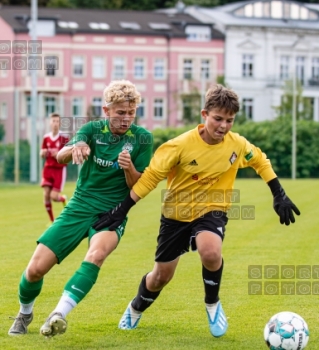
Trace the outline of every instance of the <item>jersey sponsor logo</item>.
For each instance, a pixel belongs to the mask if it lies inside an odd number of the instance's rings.
[[[109,145],[109,143],[105,143],[99,140],[96,140],[96,144],[105,145]]]
[[[198,166],[198,164],[195,159],[191,161],[188,165],[193,166]]]
[[[130,143],[128,142],[124,144],[122,148],[123,152],[125,150],[129,152],[130,153],[131,153],[133,149],[133,145]]]
[[[198,180],[198,175],[196,174],[192,176],[192,179],[196,181]]]
[[[120,168],[118,163],[117,161],[115,162],[109,160],[98,158],[94,155],[93,157],[93,161],[97,164],[102,167],[109,167],[118,169]]]
[[[229,160],[231,164],[233,164],[237,158],[237,154],[234,152],[233,152]]]
[[[245,156],[246,161],[249,161],[253,156],[253,151],[252,150],[246,155]]]

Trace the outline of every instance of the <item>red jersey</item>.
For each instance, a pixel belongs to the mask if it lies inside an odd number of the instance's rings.
[[[56,157],[52,156],[51,152],[57,152],[64,147],[64,146],[69,140],[69,138],[60,133],[59,133],[55,136],[52,135],[52,132],[49,133],[44,135],[41,149],[46,149],[49,151],[48,152],[44,166],[47,167],[61,168],[66,166],[68,164],[61,164],[57,162]]]

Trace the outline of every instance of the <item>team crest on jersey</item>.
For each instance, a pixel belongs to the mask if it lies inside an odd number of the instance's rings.
[[[129,152],[130,153],[131,153],[133,149],[133,145],[130,143],[128,142],[124,144],[122,148],[122,150],[125,150]]]
[[[229,160],[231,164],[233,164],[237,158],[237,154],[234,152],[233,152]]]

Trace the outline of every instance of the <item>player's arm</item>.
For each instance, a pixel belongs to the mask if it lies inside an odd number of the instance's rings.
[[[122,223],[130,209],[142,198],[143,198],[156,187],[159,182],[165,178],[175,165],[177,165],[179,160],[179,153],[178,148],[172,141],[168,141],[158,148],[151,160],[149,167],[147,167],[132,189],[127,197],[113,209],[107,212],[100,214],[99,219],[93,226],[94,229],[99,230],[107,227],[110,231],[114,230]]]
[[[59,151],[57,155],[57,159],[58,163],[64,164],[68,163],[72,160],[72,164],[83,164],[84,161],[87,160],[91,150],[89,145],[92,137],[93,131],[91,122],[83,125],[80,129],[68,143]]]
[[[48,154],[48,150],[45,143],[45,138],[43,138],[42,144],[40,152],[40,156],[43,158],[46,158]]]
[[[263,179],[269,186],[273,196],[273,206],[275,211],[280,219],[280,223],[283,224],[288,225],[295,222],[294,214],[301,215],[299,210],[286,194],[278,178],[271,165],[270,161],[262,151],[257,147],[253,145],[246,141],[245,150],[241,159],[240,167],[245,167],[249,166],[253,168]]]
[[[70,146],[70,145],[65,146],[59,151],[57,155],[57,159],[58,163],[60,163],[64,164],[68,163],[72,160],[73,165],[74,164],[83,164],[84,161],[88,159],[88,157],[90,154],[90,149],[89,145],[82,141],[75,144]]]

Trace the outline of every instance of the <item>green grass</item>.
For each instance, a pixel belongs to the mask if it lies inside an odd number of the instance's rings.
[[[255,220],[230,220],[227,229],[223,249],[225,264],[223,279],[220,294],[224,309],[229,320],[229,329],[224,337],[215,340],[209,333],[203,301],[203,286],[201,278],[201,267],[197,253],[188,253],[181,258],[174,278],[151,308],[145,312],[138,328],[133,331],[122,331],[117,328],[118,322],[129,301],[135,294],[141,277],[152,269],[160,214],[160,194],[163,184],[132,209],[124,237],[118,248],[107,260],[101,270],[99,278],[92,291],[68,316],[69,328],[65,335],[46,340],[39,335],[39,328],[58,302],[65,283],[81,263],[87,249],[87,241],[83,242],[61,265],[55,266],[46,277],[42,292],[36,301],[34,322],[29,326],[29,335],[18,337],[8,337],[7,332],[12,323],[8,316],[15,316],[18,310],[17,288],[20,277],[33,252],[37,238],[45,228],[48,219],[42,204],[42,191],[38,186],[24,185],[17,187],[10,185],[0,185],[1,264],[0,271],[1,275],[0,342],[1,349],[129,349],[161,350],[186,349],[222,349],[229,350],[266,349],[263,339],[263,329],[266,322],[274,313],[287,310],[293,311],[303,316],[308,323],[311,334],[308,349],[319,349],[318,313],[319,300],[317,295],[248,295],[248,265],[318,265],[319,246],[318,241],[319,214],[317,209],[319,180],[282,180],[285,190],[302,212],[296,223],[288,227],[280,225],[278,218],[272,208],[272,196],[267,186],[261,179],[253,180],[238,180],[235,187],[241,190],[240,205],[255,205]],[[67,183],[66,192],[71,197],[75,184]],[[61,210],[61,205],[54,205],[55,214]]]

